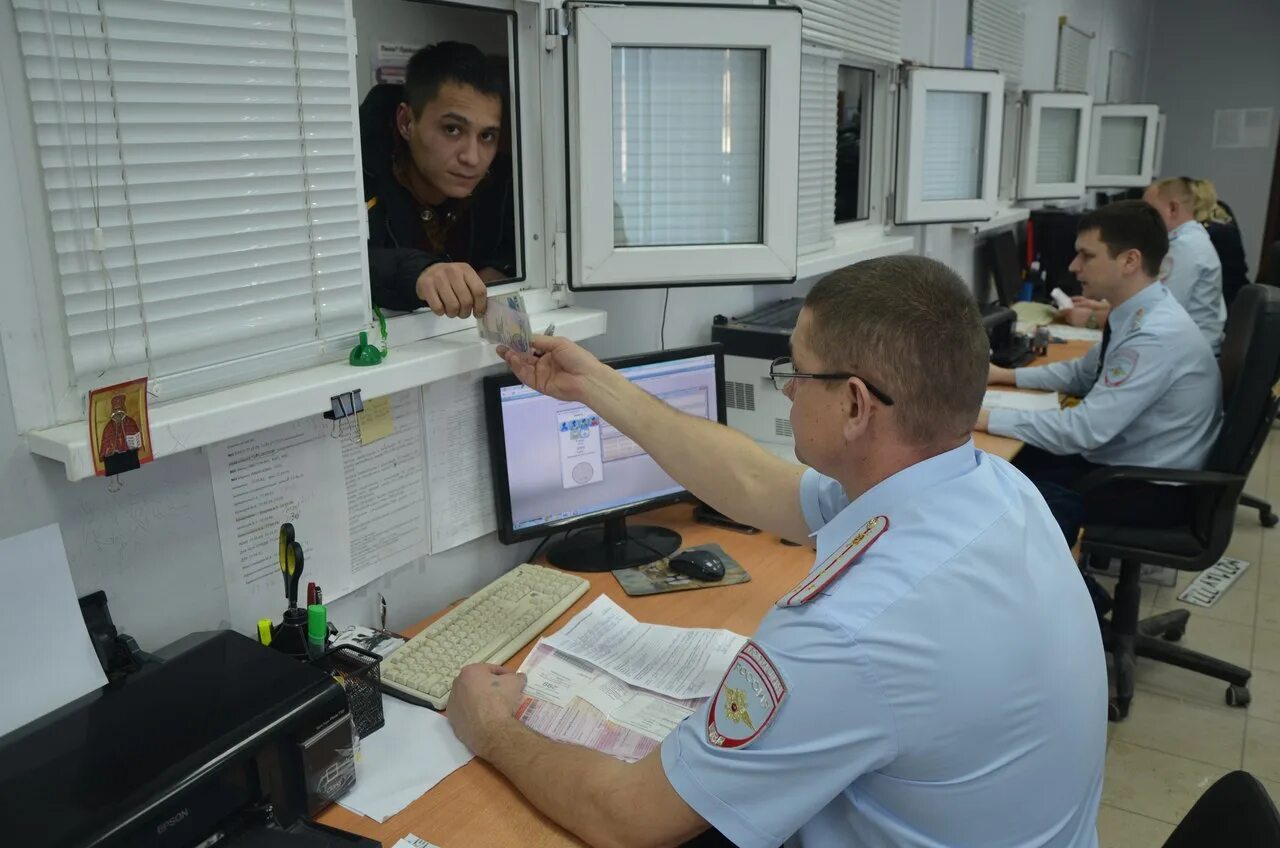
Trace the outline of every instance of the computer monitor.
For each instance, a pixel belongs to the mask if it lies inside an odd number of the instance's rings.
[[[512,374],[485,377],[483,387],[500,540],[507,544],[573,530],[547,550],[550,563],[572,571],[605,571],[645,564],[673,554],[681,545],[680,535],[666,528],[627,525],[624,517],[656,507],[693,499],[687,490],[669,476],[645,451],[582,403],[560,401],[523,386]],[[683,412],[723,424],[725,419],[723,354],[718,344],[656,352],[607,361],[629,380]]]
[[[1021,267],[1018,257],[1017,246],[1013,232],[1005,230],[988,237],[985,241],[985,245],[988,263],[993,275],[997,295],[1000,305],[1010,307],[1018,300],[1022,283]]]

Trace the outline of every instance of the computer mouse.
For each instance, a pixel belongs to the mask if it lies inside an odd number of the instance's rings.
[[[709,582],[719,581],[724,577],[725,569],[723,562],[716,554],[710,551],[697,549],[683,551],[669,560],[669,569],[678,574],[700,581]]]

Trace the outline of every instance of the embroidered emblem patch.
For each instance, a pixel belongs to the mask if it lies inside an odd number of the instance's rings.
[[[1124,384],[1134,373],[1139,357],[1138,351],[1126,349],[1115,352],[1109,359],[1103,373],[1104,382],[1109,387],[1117,387]]]
[[[1139,308],[1135,313],[1129,325],[1129,332],[1134,332],[1140,329],[1142,325],[1142,320],[1145,315],[1145,308]]]
[[[820,566],[781,598],[777,603],[777,607],[793,607],[802,605],[810,601],[839,577],[888,529],[890,519],[882,515],[871,519],[850,539],[825,559]]]
[[[780,673],[762,649],[754,642],[748,641],[741,649],[726,673],[709,707],[706,731],[708,744],[723,748],[744,748],[760,736],[774,718],[788,691]]]

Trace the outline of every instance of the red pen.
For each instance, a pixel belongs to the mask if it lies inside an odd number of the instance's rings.
[[[316,583],[313,581],[308,583],[307,594],[307,602],[308,606],[318,603],[316,596]]]

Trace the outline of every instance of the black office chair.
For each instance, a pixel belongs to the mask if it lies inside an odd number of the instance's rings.
[[[1224,845],[1248,848],[1280,845],[1280,814],[1262,784],[1249,773],[1237,770],[1219,779],[1201,796],[1164,844],[1162,848],[1219,848]]]
[[[1151,658],[1227,681],[1226,703],[1244,707],[1249,701],[1250,671],[1174,644],[1184,634],[1190,612],[1182,608],[1138,621],[1141,564],[1150,563],[1187,571],[1202,571],[1219,560],[1231,539],[1236,510],[1247,476],[1266,439],[1280,403],[1273,389],[1280,377],[1280,288],[1250,284],[1241,289],[1230,311],[1219,365],[1222,371],[1224,411],[1221,430],[1203,471],[1116,466],[1089,473],[1076,487],[1086,499],[1110,485],[1130,486],[1134,483],[1182,483],[1188,502],[1188,516],[1183,526],[1157,528],[1125,526],[1123,515],[1107,516],[1112,523],[1086,523],[1081,553],[1094,560],[1121,559],[1121,568],[1109,624],[1104,626],[1104,644],[1114,657],[1116,693],[1108,714],[1112,721],[1122,720],[1128,713],[1134,689],[1135,656]]]

